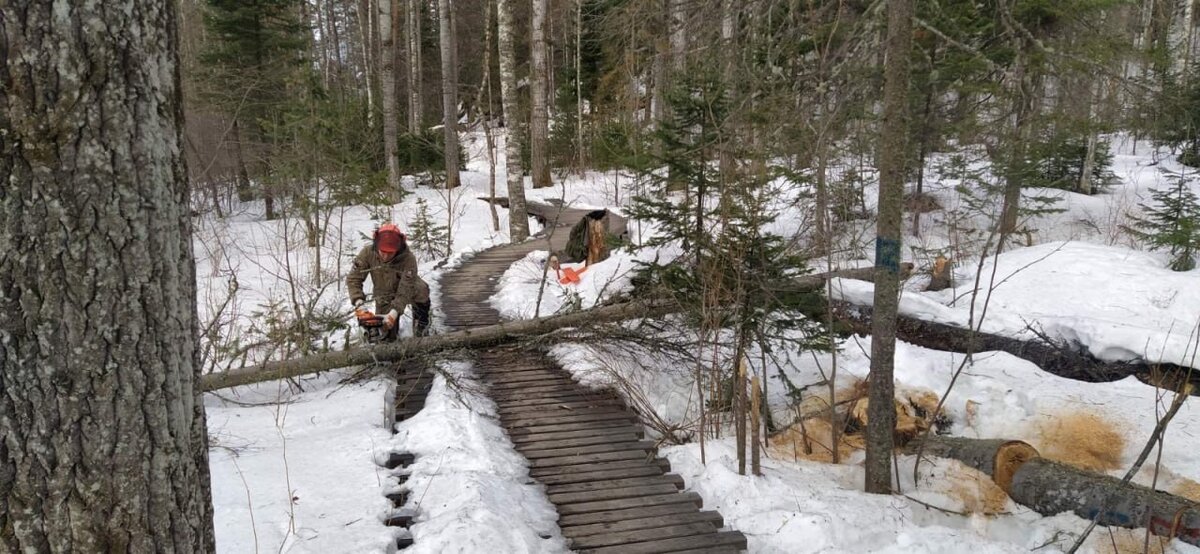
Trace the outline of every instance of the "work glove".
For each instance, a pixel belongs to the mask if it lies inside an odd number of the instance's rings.
[[[384,323],[387,328],[390,329],[396,326],[398,319],[399,314],[396,309],[391,309],[385,317]]]

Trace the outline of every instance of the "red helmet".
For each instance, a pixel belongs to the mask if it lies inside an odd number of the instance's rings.
[[[373,238],[376,250],[382,253],[389,253],[393,254],[403,249],[405,245],[405,236],[395,224],[387,223],[380,226],[375,232]]]

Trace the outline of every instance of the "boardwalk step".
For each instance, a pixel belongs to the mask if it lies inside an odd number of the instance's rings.
[[[597,392],[599,393],[593,393],[581,391],[576,391],[567,395],[557,396],[553,395],[545,397],[509,401],[499,404],[500,410],[534,406],[539,406],[579,402],[595,402],[604,401],[621,402],[609,393]]]
[[[572,412],[537,415],[524,414],[501,418],[506,427],[522,428],[564,424],[601,421],[616,421],[635,422],[638,418],[637,414],[626,410],[602,409],[591,409]]]
[[[576,549],[582,549],[602,547],[674,538],[713,534],[717,533],[717,529],[711,522],[698,522],[648,529],[591,535],[577,538],[571,540],[571,546]]]
[[[684,502],[629,509],[623,509],[563,516],[559,517],[559,526],[565,529],[570,526],[585,525],[652,518],[683,513],[696,513],[696,506],[688,502]]]
[[[670,472],[670,466],[667,460],[660,458],[647,462],[644,457],[638,459],[601,462],[585,465],[573,465],[530,468],[530,476],[539,480],[543,476],[579,473],[589,473],[595,471],[600,471],[624,469],[646,466],[657,467],[661,472]]]
[[[669,484],[679,490],[684,487],[684,481],[682,477],[676,474],[667,474],[659,476],[624,478],[610,479],[581,483],[547,486],[547,494],[551,495],[592,491],[619,488]]]
[[[622,451],[647,451],[654,450],[656,443],[652,441],[610,441],[602,444],[546,449],[524,449],[520,452],[529,460],[586,454]]]
[[[532,414],[567,414],[591,408],[624,408],[623,404],[614,399],[602,399],[598,400],[584,400],[569,402],[557,402],[546,404],[530,406],[503,407],[498,410],[500,416],[534,413]]]
[[[524,426],[513,426],[509,428],[510,436],[537,434],[610,428],[631,428],[635,427],[628,418],[593,421],[572,422],[557,424],[543,424]]]
[[[536,469],[576,465],[625,460],[646,460],[649,456],[644,449],[585,454],[535,459],[530,460],[530,469]]]
[[[673,485],[669,484],[639,485],[639,486],[567,493],[547,494],[550,501],[558,506],[563,507],[576,503],[588,503],[631,498],[675,494],[680,491]]]
[[[743,549],[746,547],[746,538],[742,533],[735,531],[728,531],[710,534],[650,541],[591,549],[581,550],[580,553],[601,554],[651,554],[673,552],[688,550],[726,546]]]
[[[593,466],[590,471],[583,471],[539,476],[537,480],[548,486],[590,483],[601,483],[611,479],[618,479],[659,476],[663,475],[667,471],[657,465],[649,464],[603,469],[597,469]]]
[[[684,524],[707,522],[717,528],[723,526],[723,518],[717,511],[694,511],[667,515],[661,515],[640,519],[628,519],[610,522],[571,526],[566,526],[562,528],[563,535],[568,538],[576,538],[605,533],[612,533],[633,531]]]
[[[673,492],[654,495],[607,500],[574,503],[558,505],[557,510],[563,517],[574,515],[657,506],[671,504],[691,504],[698,508],[702,506],[702,498],[694,492]]]
[[[415,456],[410,453],[406,453],[390,452],[384,463],[384,467],[388,469],[395,469],[399,467],[405,467],[412,464],[415,460]]]
[[[612,435],[623,435],[633,434],[639,438],[644,437],[644,430],[641,426],[633,425],[618,426],[620,427],[582,429],[553,432],[545,432],[533,434],[518,434],[510,432],[510,440],[519,447],[524,444],[539,442],[571,439]]]

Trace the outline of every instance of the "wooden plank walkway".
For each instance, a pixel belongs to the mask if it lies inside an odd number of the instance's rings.
[[[563,535],[578,551],[601,553],[734,552],[746,549],[746,538],[738,531],[719,531],[724,522],[718,512],[701,510],[701,498],[693,492],[682,492],[685,483],[680,475],[670,474],[670,463],[656,455],[653,441],[646,441],[637,417],[616,393],[585,388],[554,362],[539,353],[512,347],[496,347],[478,352],[477,369],[497,405],[501,422],[519,452],[529,460],[530,476],[545,485],[549,500],[556,506]],[[484,251],[442,278],[442,304],[447,328],[460,329],[499,323],[499,314],[487,303],[501,274],[513,263],[535,250],[558,251],[565,247],[571,225],[588,211],[565,209],[556,227],[549,224],[541,236],[519,244],[503,245]],[[546,205],[534,205],[544,220],[555,221]]]

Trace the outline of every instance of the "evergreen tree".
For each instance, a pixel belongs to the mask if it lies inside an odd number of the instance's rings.
[[[1165,189],[1153,189],[1151,193],[1155,205],[1140,204],[1146,216],[1130,218],[1134,221],[1134,226],[1125,228],[1139,239],[1145,241],[1152,250],[1167,250],[1172,257],[1170,268],[1176,271],[1188,271],[1196,267],[1196,256],[1200,249],[1200,199],[1191,188],[1197,181],[1180,173],[1167,174],[1171,185]]]
[[[435,258],[443,258],[449,255],[450,251],[449,238],[449,231],[447,226],[439,223],[430,212],[429,204],[423,198],[417,198],[417,212],[410,224],[408,237],[410,248],[419,253]]]

